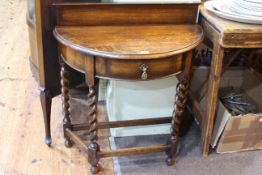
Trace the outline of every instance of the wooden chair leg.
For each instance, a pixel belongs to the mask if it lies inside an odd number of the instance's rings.
[[[73,146],[73,143],[69,136],[67,135],[66,130],[66,129],[70,129],[71,127],[70,109],[70,105],[69,100],[70,100],[69,93],[69,88],[68,71],[66,70],[65,63],[64,64],[61,60],[61,69],[60,73],[61,79],[61,90],[62,96],[63,110],[64,116],[63,121],[63,125],[65,141],[65,146],[68,147],[68,148]]]
[[[172,115],[171,128],[171,136],[169,142],[168,140],[168,145],[171,145],[171,148],[167,150],[167,155],[168,157],[166,161],[167,165],[171,166],[175,162],[174,158],[177,152],[179,140],[181,121],[182,114],[186,106],[187,99],[188,93],[188,89],[190,80],[191,68],[191,64],[193,55],[193,51],[191,51],[185,54],[185,61],[184,74],[182,79],[178,84],[176,90],[176,95],[175,99],[174,110]]]
[[[98,133],[97,135],[98,130],[97,113],[97,94],[95,86],[91,85],[90,87],[89,85],[88,102],[88,118],[90,126],[89,131],[89,135],[90,143],[88,147],[88,160],[90,164],[90,170],[92,174],[98,173],[100,169],[99,166],[98,162],[99,162],[98,152],[100,149],[100,148],[97,142],[98,138]]]
[[[52,99],[50,91],[46,89],[40,91],[40,99],[43,113],[45,129],[45,144],[49,146],[50,147],[52,142],[51,135],[50,123],[51,115],[51,109]]]

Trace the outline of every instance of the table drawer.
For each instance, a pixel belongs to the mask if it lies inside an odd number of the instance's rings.
[[[101,58],[97,57],[96,60],[96,76],[102,78],[112,79],[135,80],[150,80],[169,76],[178,73],[182,70],[182,55],[178,55],[173,57],[163,59],[143,60],[125,60],[117,59]]]

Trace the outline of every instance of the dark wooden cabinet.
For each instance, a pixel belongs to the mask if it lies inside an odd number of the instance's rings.
[[[44,119],[46,135],[45,141],[47,145],[51,145],[50,120],[52,98],[60,94],[61,89],[60,82],[60,66],[58,56],[57,43],[52,35],[52,31],[55,23],[54,12],[51,7],[52,4],[56,2],[98,2],[101,0],[28,0],[28,6],[27,21],[29,34],[30,48],[31,53],[29,59],[31,70],[35,78],[38,83],[40,91],[40,97],[43,110]],[[82,74],[70,69],[70,79],[72,79],[70,86],[73,86],[82,82],[84,78]]]

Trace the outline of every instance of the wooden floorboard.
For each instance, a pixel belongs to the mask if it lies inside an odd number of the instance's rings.
[[[84,154],[75,147],[68,149],[64,147],[63,142],[62,124],[61,101],[59,97],[55,98],[53,102],[52,113],[52,126],[53,144],[52,148],[48,148],[43,142],[44,134],[43,120],[39,98],[39,92],[37,89],[37,85],[30,72],[28,59],[29,53],[28,35],[26,25],[26,0],[1,0],[0,11],[0,126],[1,130],[0,139],[0,175],[81,175],[89,174],[87,161]],[[103,164],[103,171],[99,174],[113,174],[112,159],[104,159],[100,162]],[[104,147],[108,147],[108,143],[106,139]]]

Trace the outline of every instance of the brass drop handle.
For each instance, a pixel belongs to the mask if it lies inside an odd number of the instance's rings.
[[[147,80],[148,76],[147,71],[148,70],[148,66],[144,64],[143,63],[140,67],[140,69],[142,72],[141,79],[143,80]]]

